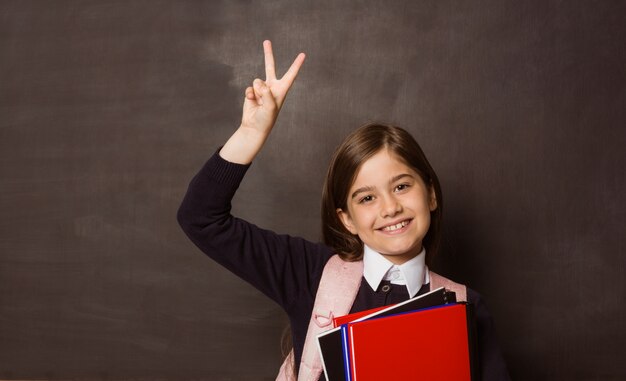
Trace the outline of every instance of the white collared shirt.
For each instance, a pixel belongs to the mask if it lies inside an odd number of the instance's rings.
[[[392,284],[402,285],[406,285],[409,297],[414,297],[424,284],[429,283],[428,269],[425,263],[425,248],[415,257],[408,261],[400,265],[395,265],[383,256],[366,245],[364,245],[364,254],[363,258],[364,266],[364,277],[373,290],[377,290],[380,283],[384,280],[391,281]]]

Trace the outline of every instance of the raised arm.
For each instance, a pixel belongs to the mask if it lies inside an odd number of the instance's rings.
[[[252,86],[246,88],[243,109],[241,125],[230,138],[221,150],[219,155],[224,159],[233,163],[244,164],[250,164],[262,147],[273,127],[279,112],[305,58],[305,53],[300,53],[282,78],[277,79],[271,42],[267,40],[263,42],[264,49],[266,80],[264,81],[258,78],[254,80]]]
[[[323,244],[310,242],[302,238],[278,234],[258,227],[231,214],[231,201],[251,162],[260,149],[272,128],[279,111],[304,59],[303,53],[298,56],[287,73],[279,81],[275,75],[272,51],[269,41],[265,41],[266,81],[258,79],[246,91],[241,125],[221,150],[219,155],[213,155],[193,178],[178,211],[178,222],[191,241],[207,255],[273,299],[290,313],[297,313],[292,309],[307,308],[307,300],[312,303],[323,267],[332,254],[331,250]],[[307,332],[305,325],[302,329],[303,335]],[[310,310],[303,315],[310,316]]]

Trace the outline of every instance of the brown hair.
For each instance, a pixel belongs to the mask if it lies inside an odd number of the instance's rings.
[[[406,130],[396,126],[374,123],[369,123],[352,132],[335,151],[330,163],[323,190],[321,210],[322,220],[322,230],[324,243],[334,249],[341,258],[347,261],[356,261],[361,259],[363,254],[363,243],[358,236],[350,233],[345,227],[338,216],[337,209],[347,210],[347,204],[348,194],[362,163],[384,148],[388,149],[395,154],[410,167],[417,172],[427,186],[434,190],[437,202],[437,207],[431,214],[431,221],[429,229],[423,241],[426,252],[426,263],[430,264],[439,247],[441,232],[441,222],[443,207],[443,200],[439,181],[436,174],[432,168],[418,143]]]

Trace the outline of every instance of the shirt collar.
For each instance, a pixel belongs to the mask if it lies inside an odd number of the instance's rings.
[[[364,245],[364,254],[363,258],[364,266],[363,276],[373,290],[377,290],[380,284],[386,277],[389,272],[398,269],[401,274],[401,278],[398,282],[392,281],[392,283],[399,284],[405,284],[410,297],[414,297],[424,284],[429,283],[428,270],[425,261],[425,248],[415,257],[401,265],[395,265],[383,256],[366,245]]]

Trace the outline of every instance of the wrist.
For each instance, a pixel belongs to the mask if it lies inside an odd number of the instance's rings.
[[[268,135],[251,128],[240,126],[221,149],[219,155],[224,159],[231,162],[239,164],[250,164],[261,149]]]

